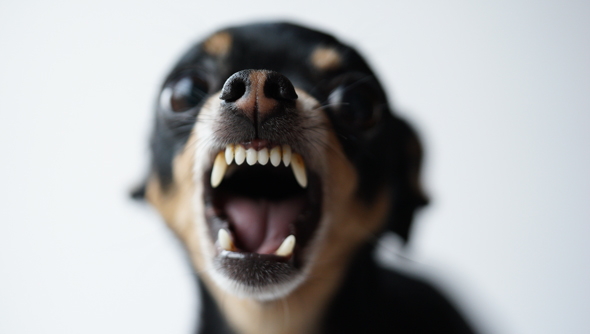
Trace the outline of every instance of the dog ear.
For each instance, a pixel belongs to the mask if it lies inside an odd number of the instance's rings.
[[[422,146],[415,130],[405,121],[395,116],[395,129],[392,133],[394,143],[393,146],[396,150],[395,159],[393,163],[392,203],[391,210],[387,223],[386,229],[395,233],[402,237],[406,243],[408,240],[415,211],[428,203],[427,197],[424,193],[421,185],[420,174],[422,159]]]
[[[134,200],[141,201],[145,200],[146,185],[146,181],[145,181],[143,182],[142,182],[131,190],[129,196]]]

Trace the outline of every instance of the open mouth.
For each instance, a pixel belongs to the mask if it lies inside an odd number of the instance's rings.
[[[321,214],[321,183],[318,175],[307,168],[301,154],[292,151],[290,145],[275,145],[262,140],[257,140],[252,142],[228,145],[225,150],[218,153],[212,167],[205,174],[205,193],[206,219],[217,250],[216,263],[218,269],[225,273],[228,277],[251,286],[260,287],[285,281],[300,269],[305,261],[305,251],[317,229]]]

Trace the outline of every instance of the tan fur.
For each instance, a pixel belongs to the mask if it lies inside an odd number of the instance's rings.
[[[318,69],[323,71],[334,70],[339,68],[342,64],[342,60],[340,55],[337,50],[331,47],[320,46],[315,49],[311,55],[311,63]]]
[[[200,254],[199,242],[198,238],[194,238],[196,231],[196,226],[194,221],[195,215],[193,203],[193,198],[195,191],[192,169],[194,154],[190,149],[192,140],[189,140],[185,148],[173,161],[173,180],[171,185],[164,190],[161,184],[157,177],[153,176],[149,178],[146,188],[146,198],[161,214],[168,226],[177,236],[181,240],[193,259],[201,259]],[[203,266],[201,263],[197,268]]]
[[[196,270],[233,328],[239,333],[250,334],[304,334],[317,333],[320,329],[318,325],[328,303],[338,287],[352,254],[362,242],[372,237],[387,212],[388,194],[382,193],[370,208],[355,196],[358,179],[354,166],[347,160],[334,133],[328,132],[326,149],[319,165],[324,189],[323,216],[314,240],[309,248],[316,256],[311,257],[312,265],[306,280],[284,299],[264,302],[251,299],[241,299],[222,290],[210,279],[207,256],[212,256],[214,245],[207,235],[207,231],[202,204],[202,186],[194,181],[194,149],[198,141],[195,131],[200,127],[195,127],[183,151],[174,159],[173,166],[174,175],[173,183],[167,191],[162,190],[156,177],[151,179],[147,188],[147,198],[160,212],[169,226],[183,242],[189,253]],[[219,99],[213,96],[202,110],[203,119],[209,118]],[[300,96],[305,97],[305,93],[297,91]]]
[[[220,32],[213,35],[206,40],[203,45],[204,50],[209,54],[214,56],[221,57],[227,55],[232,45],[232,36],[227,32]]]

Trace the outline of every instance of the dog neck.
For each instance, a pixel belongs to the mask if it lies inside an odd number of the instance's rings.
[[[273,301],[259,301],[251,299],[241,299],[228,294],[221,290],[206,277],[201,277],[200,281],[202,306],[202,312],[199,333],[231,334],[235,333],[246,334],[263,334],[267,333],[286,334],[318,333],[322,331],[322,323],[327,307],[341,284],[349,261],[343,261],[321,265],[322,271],[312,276],[297,289],[284,298]]]

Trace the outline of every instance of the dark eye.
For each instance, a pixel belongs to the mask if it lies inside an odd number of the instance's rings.
[[[189,73],[180,76],[165,86],[160,96],[160,104],[162,108],[168,109],[174,112],[183,112],[191,109],[198,105],[203,99],[207,95],[208,89],[207,81],[204,80],[203,77],[195,73]]]
[[[329,103],[338,121],[348,128],[355,130],[366,130],[372,127],[379,119],[381,114],[385,108],[386,103],[380,92],[379,87],[374,83],[374,79],[368,78],[360,78],[350,77],[339,81],[336,87],[329,96]]]

